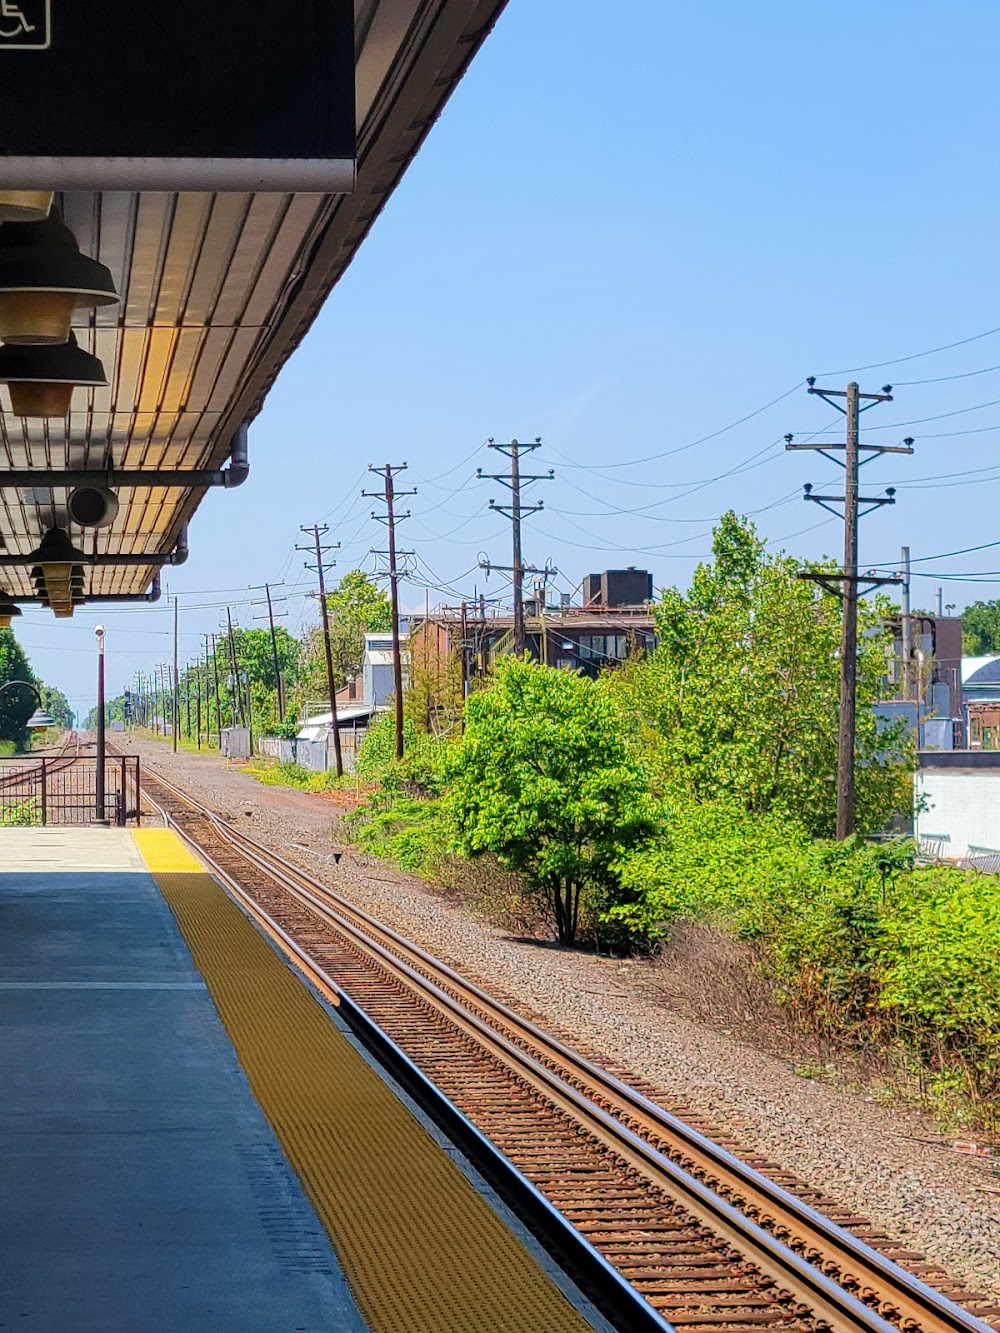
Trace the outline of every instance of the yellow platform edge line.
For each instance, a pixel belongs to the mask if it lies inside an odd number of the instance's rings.
[[[591,1327],[441,1148],[342,1033],[307,987],[171,830],[135,830],[136,843],[172,911],[218,1011],[254,1093],[335,1248],[360,1311],[374,1333],[583,1333]]]
[[[205,872],[205,867],[188,848],[174,830],[163,828],[133,829],[132,835],[149,869],[154,873],[166,873]]]

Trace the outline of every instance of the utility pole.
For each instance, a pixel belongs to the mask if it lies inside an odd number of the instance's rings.
[[[300,527],[302,532],[313,537],[313,547],[297,546],[298,550],[314,552],[316,565],[305,562],[305,568],[316,571],[318,579],[318,592],[321,612],[328,691],[331,716],[331,730],[334,743],[335,769],[337,777],[343,776],[343,765],[334,673],[325,582],[325,569],[336,563],[324,564],[324,555],[331,550],[339,549],[340,543],[335,546],[322,546],[321,539],[329,530],[327,525],[314,525],[310,527]]]
[[[264,583],[263,588],[265,594],[271,642],[278,703],[279,718],[283,723],[285,716],[285,694],[284,683],[280,666],[280,662],[271,592],[271,585]],[[262,605],[259,601],[251,605]],[[254,617],[259,620],[264,617]],[[259,590],[258,587],[251,590]],[[280,600],[285,601],[284,596]]]
[[[467,601],[463,600],[461,604],[461,659],[462,693],[463,700],[468,697],[469,677],[469,655],[468,636]]]
[[[179,617],[178,604],[178,598],[175,594],[173,599],[174,605],[173,628],[173,680],[172,703],[172,750],[176,755],[178,747],[178,735],[180,720],[179,682],[178,669],[178,621]]]
[[[228,643],[232,677],[232,707],[233,725],[238,726],[242,724],[243,705],[240,687],[238,666],[231,613],[231,608],[227,607]]]
[[[211,659],[213,666],[215,709],[216,713],[216,725],[218,745],[221,752],[222,744],[222,728],[220,690],[218,668],[217,636],[213,633],[211,637]]]
[[[902,644],[902,696],[905,702],[911,700],[912,644],[912,632],[910,590],[910,548],[905,546],[901,548],[901,562],[903,569],[901,590],[902,598],[901,632]]]
[[[537,481],[553,479],[554,473],[552,469],[546,474],[522,474],[520,470],[520,457],[523,452],[532,452],[542,446],[540,437],[529,443],[520,443],[516,438],[507,443],[500,443],[491,438],[486,445],[511,459],[510,474],[487,474],[477,468],[477,478],[495,480],[508,487],[512,497],[509,505],[500,505],[491,499],[488,507],[509,517],[512,525],[513,557],[511,569],[513,584],[514,650],[520,657],[525,651],[525,636],[523,602],[523,582],[525,570],[522,557],[521,518],[544,509],[544,501],[534,505],[521,504],[521,486]]]
[[[202,663],[199,654],[196,666],[196,728],[197,736],[196,745],[199,752],[202,747]]]
[[[402,665],[399,626],[399,609],[398,586],[400,575],[398,556],[411,557],[414,552],[397,552],[395,528],[397,522],[409,517],[409,513],[397,515],[395,511],[395,500],[401,496],[416,494],[416,490],[398,491],[395,486],[394,474],[407,468],[406,462],[395,467],[388,463],[381,468],[369,465],[369,471],[382,476],[384,480],[384,490],[378,493],[362,492],[363,496],[382,500],[386,506],[386,515],[372,513],[373,518],[386,524],[388,532],[388,551],[374,553],[387,556],[391,598],[392,642],[395,716],[395,756],[400,760],[404,754]]]
[[[846,438],[844,446],[821,443],[794,444],[792,436],[785,436],[787,450],[816,450],[845,469],[844,495],[813,495],[811,484],[805,484],[805,497],[844,520],[844,564],[842,570],[827,574],[810,572],[801,576],[815,581],[841,599],[843,608],[840,654],[840,700],[838,742],[836,838],[844,841],[855,831],[855,788],[857,629],[859,597],[877,587],[903,581],[900,575],[884,577],[858,573],[858,536],[859,518],[879,507],[895,503],[895,488],[888,488],[882,497],[862,497],[859,493],[859,468],[863,463],[887,453],[913,454],[912,437],[897,446],[860,445],[859,436],[860,414],[877,403],[892,401],[891,386],[886,384],[879,394],[862,393],[854,381],[844,391],[815,388],[815,376],[807,379],[808,393],[818,395],[846,417]],[[830,451],[844,451],[843,461]],[[836,402],[837,397],[845,399],[845,407]],[[842,512],[832,507],[835,503],[843,506]],[[861,460],[862,450],[869,456]]]

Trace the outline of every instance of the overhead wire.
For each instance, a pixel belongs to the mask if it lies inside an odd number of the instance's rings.
[[[858,373],[866,370],[879,369],[919,359],[969,344],[1000,333],[1000,325],[977,334],[946,344],[915,353],[885,361],[847,368],[822,372],[817,378],[824,378],[841,375]]]

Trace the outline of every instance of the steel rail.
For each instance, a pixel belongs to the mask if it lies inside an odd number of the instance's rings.
[[[74,731],[69,734],[61,750],[49,760],[46,758],[44,771],[49,775],[64,771],[72,766],[81,758],[79,734]],[[29,767],[28,765],[0,777],[0,791],[15,786],[28,779],[33,780],[44,772],[42,763],[38,762]],[[70,755],[66,753],[74,739],[76,744],[74,754]],[[36,756],[24,756],[29,761]]]
[[[421,1070],[418,1066],[276,920],[165,809],[149,798],[164,819],[213,871],[251,915],[277,941],[324,998],[333,1003],[355,1033],[405,1089],[508,1202],[569,1276],[583,1280],[583,1288],[621,1333],[677,1333],[674,1328],[580,1232]],[[206,810],[203,817],[217,818]]]
[[[531,1023],[438,960],[246,834],[230,826],[169,781],[158,776],[155,781],[211,825],[220,838],[366,950],[450,1017],[451,1021],[505,1063],[515,1067],[578,1120],[583,1118],[637,1169],[662,1179],[692,1213],[744,1252],[749,1248],[753,1262],[803,1301],[834,1328],[887,1332],[895,1327],[914,1333],[988,1333],[986,1324],[684,1122]],[[458,1000],[435,982],[435,976],[460,991]],[[467,1000],[486,1012],[486,1018],[469,1011]],[[393,949],[371,936],[372,932],[391,942]],[[683,1165],[669,1155],[670,1149],[681,1157]],[[596,1093],[606,1105],[594,1103]]]

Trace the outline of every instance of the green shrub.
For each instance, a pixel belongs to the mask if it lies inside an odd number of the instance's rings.
[[[385,860],[401,871],[433,879],[444,855],[448,839],[445,814],[439,801],[395,794],[374,798],[344,820],[352,840],[362,849]]]
[[[973,1094],[995,1096],[1000,1092],[1000,877],[944,868],[918,869],[902,883],[894,912],[886,921],[877,956],[881,979],[880,1008],[895,1018],[926,1061],[961,1064]]]

